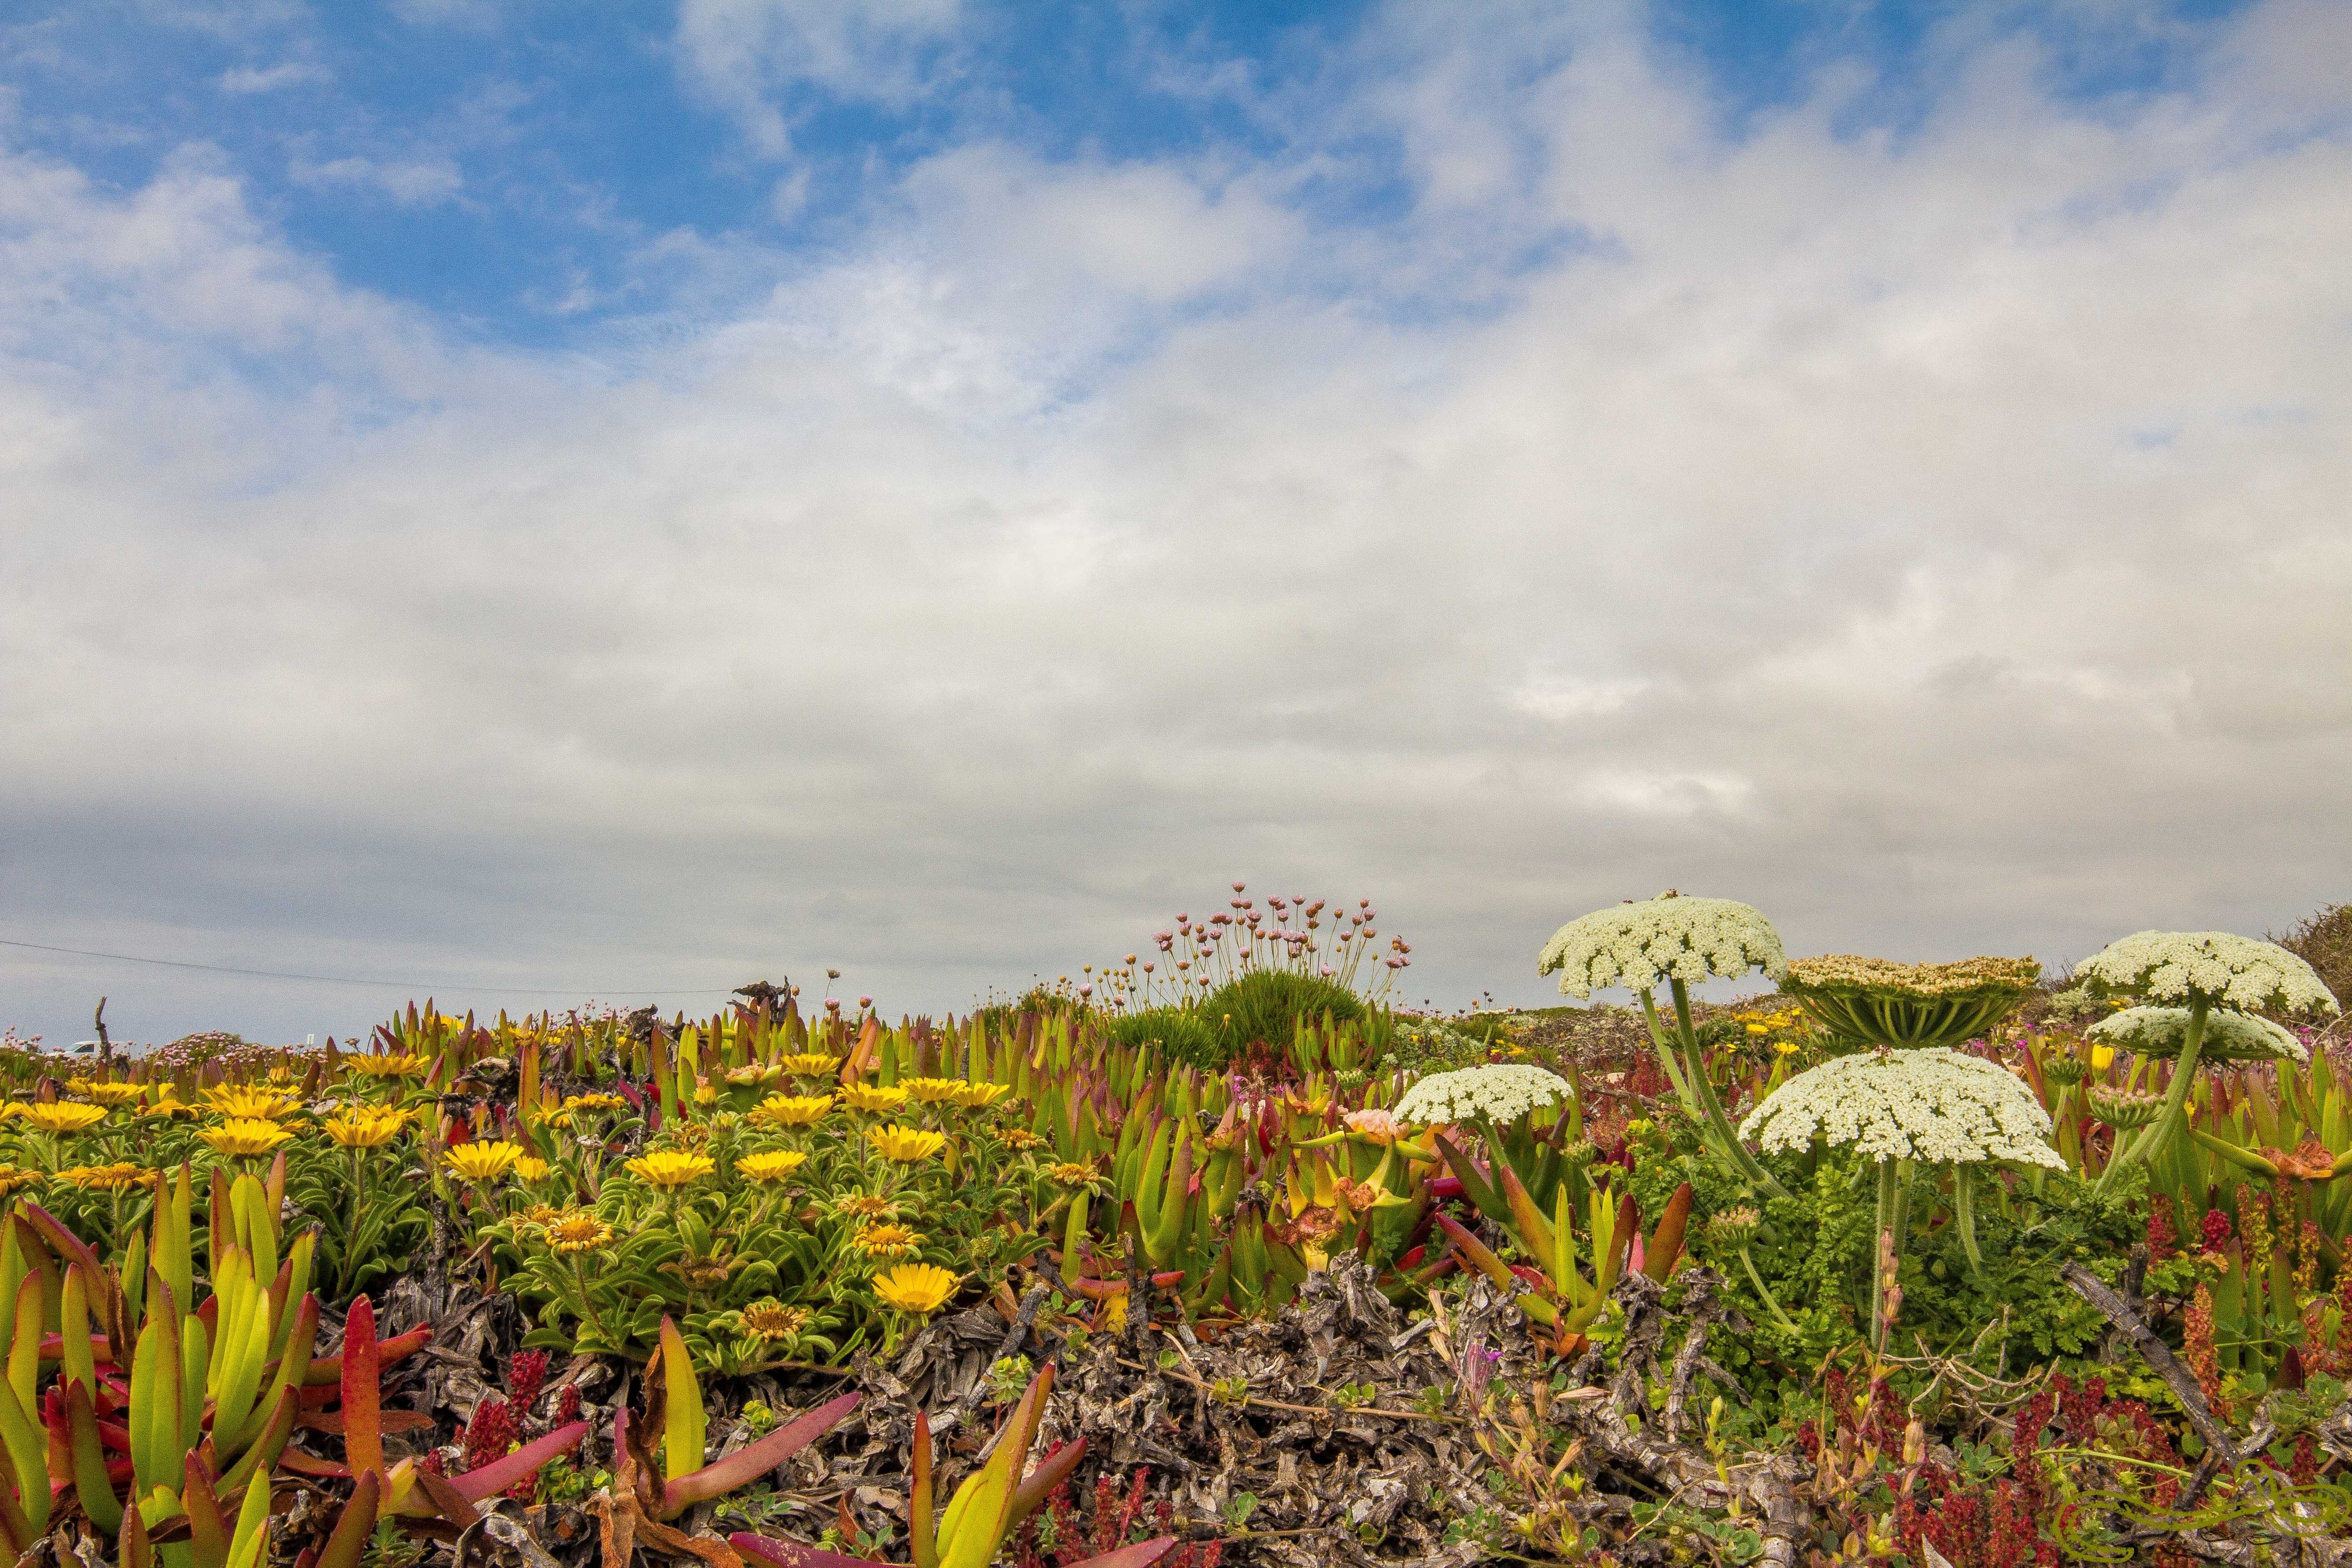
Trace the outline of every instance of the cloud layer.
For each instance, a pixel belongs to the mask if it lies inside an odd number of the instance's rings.
[[[1275,891],[1370,895],[1417,949],[1411,994],[1542,1001],[1533,954],[1559,921],[1666,885],[1758,902],[1798,951],[2073,955],[2145,925],[2263,930],[2352,887],[2341,797],[2352,758],[2352,170],[2343,8],[2278,4],[2202,34],[2179,79],[2090,100],[2059,91],[2037,36],[1953,24],[1907,122],[1856,128],[1869,73],[1832,60],[1792,103],[1731,121],[1697,72],[1631,26],[1492,16],[1474,34],[1391,13],[1283,89],[1204,76],[1257,133],[1147,160],[1042,149],[1003,126],[976,128],[889,176],[823,252],[678,232],[644,248],[650,309],[557,353],[498,347],[424,310],[357,289],[279,231],[242,170],[194,144],[131,190],[21,149],[0,162],[0,711],[16,759],[0,782],[6,938],[259,968],[467,983],[458,1002],[540,1005],[534,988],[709,987],[834,964],[895,1009],[943,1008],[1122,952],[1236,876]],[[706,4],[682,13],[678,65],[743,122],[754,155],[788,159],[795,92],[923,93],[959,47],[955,6],[907,4],[850,26],[818,7]],[[0,1020],[71,1038],[101,989],[119,1032],[162,1039],[205,1023],[288,1037],[362,1025],[398,993],[180,975],[0,950]],[[459,189],[456,170],[321,162],[310,174],[426,204]]]

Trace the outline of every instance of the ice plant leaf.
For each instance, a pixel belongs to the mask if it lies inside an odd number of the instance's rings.
[[[1148,1568],[1172,1551],[1178,1544],[1177,1539],[1171,1536],[1129,1544],[1086,1560],[1074,1568]]]
[[[379,1422],[379,1358],[373,1309],[370,1299],[362,1294],[353,1302],[347,1316],[341,1373],[341,1402],[344,1418],[347,1465],[354,1475],[373,1474],[381,1486],[387,1478]]]
[[[566,1454],[578,1444],[591,1427],[586,1420],[570,1422],[500,1458],[449,1479],[452,1486],[468,1502],[483,1501],[514,1485],[554,1458]]]
[[[1694,1195],[1691,1184],[1685,1181],[1676,1188],[1648,1246],[1643,1271],[1650,1279],[1663,1280],[1671,1275],[1679,1259]]]
[[[76,1493],[85,1514],[102,1533],[111,1535],[121,1531],[121,1503],[115,1498],[89,1387],[77,1382],[65,1390],[70,1463]]]
[[[938,1561],[932,1469],[931,1436],[927,1412],[919,1409],[914,1421],[910,1463],[911,1477],[908,1523],[911,1552],[917,1568],[938,1568]]]
[[[728,1536],[729,1543],[749,1561],[782,1568],[896,1568],[893,1564],[841,1554],[816,1548],[739,1531]]]
[[[686,1344],[674,1321],[665,1314],[659,1331],[665,1399],[664,1479],[667,1483],[677,1482],[702,1468],[707,1439],[707,1417]]]
[[[1087,1450],[1087,1439],[1080,1437],[1059,1447],[1038,1465],[1015,1490],[1006,1526],[1008,1530],[1018,1528],[1074,1471]]]
[[[838,1397],[740,1449],[667,1484],[664,1493],[664,1516],[674,1517],[693,1503],[718,1498],[772,1470],[845,1418],[858,1405],[862,1395],[854,1392]]]
[[[376,1521],[381,1489],[377,1475],[371,1473],[361,1476],[316,1563],[315,1568],[357,1568],[366,1549]],[[265,1479],[257,1480],[256,1486],[267,1485]]]
[[[1517,1290],[1519,1281],[1499,1258],[1450,1215],[1436,1215],[1437,1225],[1444,1229],[1457,1250],[1491,1280],[1504,1289]]]

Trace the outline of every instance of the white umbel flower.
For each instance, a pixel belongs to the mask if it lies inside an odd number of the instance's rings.
[[[2063,1159],[2047,1143],[2053,1124],[2032,1092],[2011,1074],[1982,1058],[1938,1047],[1838,1058],[1792,1078],[1746,1118],[1739,1131],[1769,1152],[1803,1150],[1818,1136],[1833,1145],[1853,1145],[1864,1157],[1961,1163],[2003,1161],[2066,1169]]]
[[[1561,972],[1560,991],[1588,1000],[1594,990],[1619,986],[1637,992],[1651,990],[1672,979],[1695,984],[1711,976],[1737,978],[1759,968],[1776,982],[1787,972],[1787,958],[1779,935],[1767,918],[1751,906],[1733,900],[1667,894],[1649,900],[1623,904],[1591,913],[1560,927],[1541,952],[1538,973]]]
[[[1406,1091],[1393,1110],[1398,1121],[1425,1127],[1483,1118],[1497,1123],[1509,1122],[1530,1111],[1561,1103],[1571,1092],[1570,1084],[1558,1075],[1529,1064],[1497,1064],[1440,1073],[1422,1079]]]
[[[2098,990],[2129,993],[2147,1002],[2186,1005],[2201,995],[2211,1006],[2230,1009],[2332,1014],[2339,1011],[2337,1001],[2306,962],[2280,946],[2221,931],[2173,932],[2147,931],[2117,940],[2077,967],[2074,978]]]
[[[2252,1014],[2219,1010],[2209,1013],[2200,1042],[2200,1060],[2291,1059],[2307,1065],[2309,1051],[2294,1035],[2273,1021]],[[2143,1055],[2178,1057],[2185,1049],[2189,1008],[2145,1005],[2126,1009],[2098,1022],[2085,1033],[2102,1043]]]

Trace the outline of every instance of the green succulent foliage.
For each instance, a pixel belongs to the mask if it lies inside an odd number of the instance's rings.
[[[379,1157],[384,1151],[362,1151],[357,1164],[347,1151],[316,1140],[299,1140],[289,1145],[288,1197],[319,1231],[317,1275],[332,1300],[344,1301],[370,1289],[375,1280],[396,1278],[407,1272],[430,1233],[429,1181],[422,1169],[398,1170],[394,1161]],[[411,1149],[405,1138],[397,1148]]]
[[[1197,1006],[1170,1006],[1106,1016],[1099,1025],[1104,1044],[1114,1047],[1158,1047],[1176,1061],[1188,1066],[1214,1069],[1229,1062],[1226,1043]]]

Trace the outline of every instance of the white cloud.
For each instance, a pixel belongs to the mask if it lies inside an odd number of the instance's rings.
[[[681,0],[675,40],[681,68],[688,79],[737,120],[761,153],[781,157],[790,147],[789,118],[784,102],[798,89],[814,88],[844,99],[902,104],[922,94],[935,83],[961,16],[960,0]]]
[[[464,188],[463,175],[454,163],[445,159],[390,161],[348,156],[318,163],[297,160],[289,165],[289,176],[299,184],[362,186],[377,189],[404,206],[430,206],[453,198]]]
[[[215,80],[221,90],[233,95],[252,95],[272,92],[308,83],[323,83],[333,81],[333,74],[323,67],[310,62],[286,61],[268,68],[240,67],[226,70]]]
[[[215,155],[194,151],[129,195],[26,157],[0,167],[0,720],[26,763],[0,778],[13,936],[274,967],[621,986],[838,963],[892,1005],[939,1006],[1115,951],[1234,874],[1380,900],[1438,994],[1540,997],[1533,950],[1561,918],[1669,885],[1758,901],[1801,951],[2079,952],[2140,925],[2282,925],[2352,879],[2336,799],[2352,756],[2352,531],[2347,531],[2352,145],[2312,129],[2347,92],[2298,63],[2337,26],[2327,11],[2264,6],[2223,35],[2190,88],[2085,117],[2051,100],[2030,51],[1958,43],[1949,87],[1902,141],[1839,135],[1816,99],[1723,141],[1696,87],[1615,32],[1419,34],[1400,12],[1346,74],[1332,137],[1264,162],[1045,163],[993,141],[958,145],[902,179],[832,258],[722,317],[650,322],[600,360],[458,348],[427,319],[345,288],[273,234]],[[1304,216],[1289,195],[1381,125],[1409,144],[1412,209],[1365,223]],[[224,1018],[225,993],[163,1006],[299,1035],[364,1019],[372,992]],[[57,1018],[88,1014],[77,968],[11,982]],[[740,253],[678,235],[659,265],[752,270]],[[1528,262],[1522,238],[1574,225],[1594,238]]]

